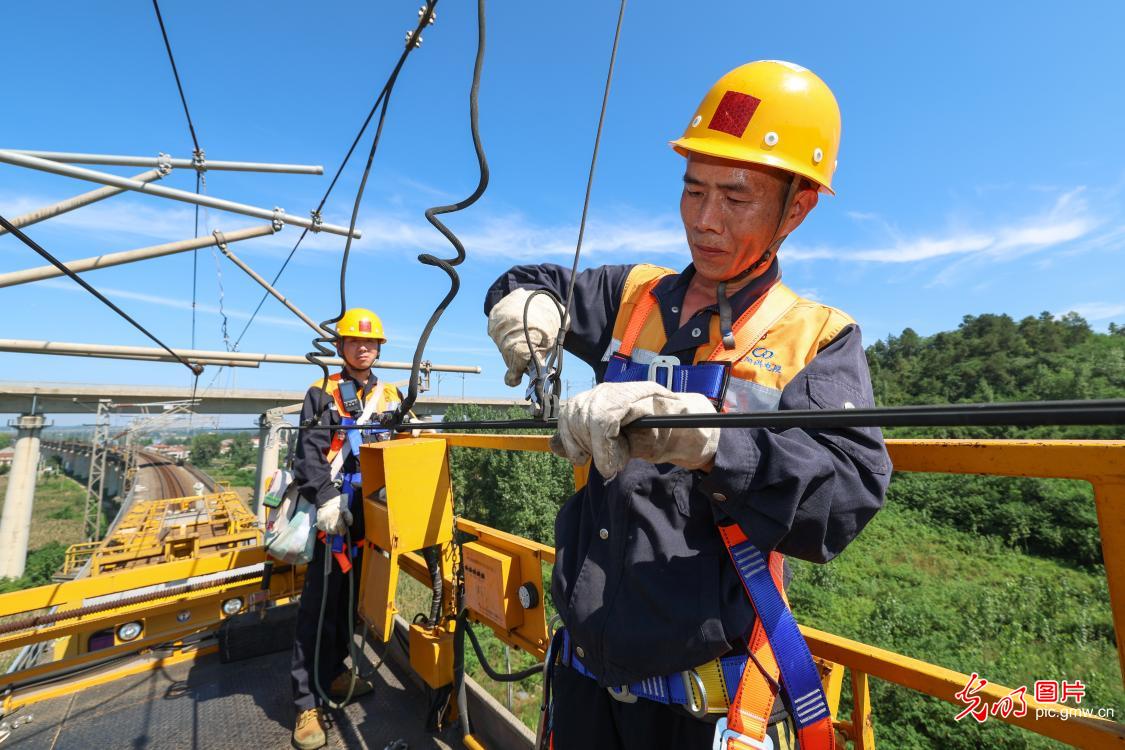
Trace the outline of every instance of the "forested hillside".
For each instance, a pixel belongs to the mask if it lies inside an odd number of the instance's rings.
[[[1082,707],[1113,708],[1119,721],[1125,718],[1125,707],[1091,488],[1081,482],[927,474],[895,474],[885,508],[843,555],[824,567],[796,561],[790,596],[798,619],[803,623],[1014,687],[1038,680],[1082,680],[1088,688]],[[1125,398],[1125,328],[1111,326],[1108,333],[1094,333],[1085,321],[1073,314],[1057,319],[1046,313],[1018,321],[1004,315],[966,316],[958,329],[923,338],[909,329],[867,348],[877,402],[882,405],[1110,398]],[[462,513],[485,523],[547,542],[553,541],[553,516],[572,486],[569,465],[551,455],[454,449],[453,470]],[[998,720],[954,722],[958,707],[873,680],[877,746],[896,750],[1059,747],[1057,743],[1002,725]],[[1122,427],[1045,427],[888,430],[888,437],[1125,439]],[[446,418],[475,418],[486,414],[468,408]]]

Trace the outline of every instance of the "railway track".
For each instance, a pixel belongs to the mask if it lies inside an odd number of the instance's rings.
[[[158,453],[143,450],[140,454],[155,477],[157,486],[154,488],[161,499],[168,499],[191,496],[196,494],[194,489],[195,475],[180,467],[172,460]]]

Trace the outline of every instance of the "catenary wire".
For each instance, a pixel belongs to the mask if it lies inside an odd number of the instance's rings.
[[[344,170],[375,114],[379,109],[383,99],[388,93],[390,88],[393,84],[388,80],[374,102],[333,177],[328,187],[313,213],[320,214]],[[310,230],[306,226],[271,282],[271,286],[275,286],[291,260]],[[234,346],[235,351],[263,305],[269,296],[269,292],[264,292],[236,340]]]
[[[381,136],[389,105],[390,97],[398,76],[408,56],[420,43],[421,31],[430,23],[436,8],[437,0],[428,0],[420,16],[418,25],[406,40],[404,50],[386,83],[382,95],[382,105],[376,130],[357,192],[349,224],[349,230],[341,260],[340,273],[340,309],[337,315],[319,324],[322,329],[329,330],[341,319],[346,311],[346,273],[354,231],[362,198]],[[321,388],[326,391],[329,377],[328,365],[321,358],[336,354],[328,345],[335,342],[335,336],[318,336],[313,341],[314,352],[307,353],[306,359],[320,368],[322,372]],[[319,423],[329,402],[325,399],[314,423]]]
[[[187,361],[157,338],[143,326],[122,310],[100,292],[46,250],[40,246],[4,217],[0,215],[0,224],[14,236],[85,289],[153,341],[196,375],[202,372],[202,366]]]
[[[628,428],[696,428],[700,427],[789,429],[837,429],[855,427],[921,427],[1095,425],[1125,424],[1125,399],[1051,401],[881,407],[862,409],[815,410],[787,410],[768,412],[699,414],[642,417],[624,426]],[[426,424],[427,430],[537,429],[556,426],[558,420],[472,420]]]
[[[199,152],[200,148],[182,85],[160,9],[157,0],[153,0],[153,5],[171,66],[193,143],[195,151]]]
[[[555,370],[555,378],[561,377],[563,361],[563,346],[570,324],[570,316],[588,212],[603,128],[605,119],[627,0],[621,0],[604,88],[602,101],[588,175],[578,235],[567,293],[563,306],[562,324],[553,350],[548,359],[547,367]]]

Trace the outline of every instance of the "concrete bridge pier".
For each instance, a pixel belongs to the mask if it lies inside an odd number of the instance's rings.
[[[41,415],[25,413],[11,424],[17,428],[17,435],[0,525],[0,578],[7,577],[16,578],[22,576],[25,570],[30,527],[40,452],[40,435],[46,419]]]

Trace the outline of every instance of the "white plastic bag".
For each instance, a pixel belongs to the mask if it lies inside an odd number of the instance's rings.
[[[292,481],[292,476],[288,471],[279,470],[271,479],[265,503],[268,509],[265,531],[265,545],[267,553],[276,560],[290,564],[308,564],[312,560],[316,541],[315,506],[298,495],[299,485]]]

